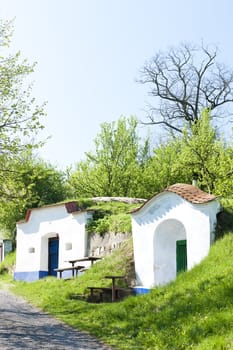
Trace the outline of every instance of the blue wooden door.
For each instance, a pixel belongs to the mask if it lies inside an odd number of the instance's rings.
[[[57,272],[54,271],[54,269],[58,268],[58,264],[59,246],[59,239],[55,238],[51,238],[53,239],[49,239],[49,243],[48,252],[49,252],[48,257],[48,275],[53,276],[57,276]]]

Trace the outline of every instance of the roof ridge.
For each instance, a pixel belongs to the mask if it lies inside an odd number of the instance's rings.
[[[166,187],[165,191],[172,192],[177,194],[188,201],[195,204],[200,204],[208,202],[213,200],[216,199],[216,196],[203,191],[200,189],[190,184],[179,183]]]
[[[145,206],[146,206],[149,201],[150,203],[152,199],[155,198],[165,192],[169,192],[174,193],[178,195],[189,202],[193,204],[202,204],[207,203],[216,199],[217,198],[216,196],[203,191],[196,187],[191,184],[179,183],[177,183],[170,186],[169,186],[162,191],[157,193],[149,199],[141,206],[131,211],[131,213],[137,212]]]

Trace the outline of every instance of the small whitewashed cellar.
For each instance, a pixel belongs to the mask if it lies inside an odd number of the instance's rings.
[[[88,234],[86,228],[88,221],[92,219],[93,211],[87,210],[79,210],[77,202],[68,202],[68,203],[49,205],[28,210],[25,219],[17,223],[17,234],[16,267],[14,275],[15,280],[32,281],[48,276],[59,276],[60,272],[55,271],[59,268],[59,270],[64,269],[62,272],[62,278],[70,278],[75,273],[69,268],[72,266],[70,261],[90,257],[102,257],[110,254],[121,246],[122,242],[129,239],[132,235],[129,233],[107,233],[103,236],[96,234]],[[126,199],[118,198],[102,197],[93,199],[96,201],[126,201]],[[79,263],[85,267],[90,267],[90,262],[83,261]]]
[[[199,263],[203,258],[207,256],[211,245],[215,238],[216,215],[220,210],[220,205],[217,201],[215,196],[204,192],[192,185],[184,184],[176,184],[169,187],[162,192],[154,196],[139,208],[132,212],[132,227],[134,250],[135,269],[138,288],[138,293],[147,291],[152,287],[165,284],[175,279],[178,273],[187,269],[191,269],[194,265]]]
[[[87,220],[92,217],[92,211],[87,211],[79,210],[76,202],[69,202],[61,204],[50,205],[39,208],[28,210],[25,220],[21,221],[17,223],[17,238],[16,267],[14,275],[15,280],[32,281],[50,275],[55,276],[58,274],[55,270],[58,266],[69,267],[68,261],[80,257],[84,257],[87,253],[87,237],[86,226]],[[65,277],[69,277],[70,271],[66,271]]]

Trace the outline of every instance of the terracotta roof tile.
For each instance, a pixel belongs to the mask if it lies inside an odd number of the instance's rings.
[[[78,211],[79,209],[77,202],[73,202],[75,201],[71,202],[67,202],[63,204],[65,204],[65,206],[67,213],[72,213]]]
[[[213,200],[216,199],[216,196],[207,193],[192,185],[188,184],[177,183],[166,188],[165,191],[172,192],[177,194],[188,201],[195,204],[200,204],[208,202]]]
[[[71,213],[76,214],[74,213],[89,212],[93,212],[93,210],[89,210],[87,209],[83,210],[78,207],[78,203],[75,201],[71,201],[73,202],[67,202],[59,203],[44,205],[45,206],[29,209],[27,210],[26,214],[25,219],[18,221],[17,224],[28,222],[30,218],[32,211],[35,211],[43,209],[56,207],[61,206],[65,206],[67,213]]]
[[[138,211],[142,208],[149,202],[154,198],[162,193],[167,192],[172,192],[180,196],[186,200],[194,204],[201,204],[206,203],[212,201],[216,199],[216,196],[207,193],[190,184],[177,183],[168,187],[164,190],[159,193],[156,194],[140,207],[133,210],[130,212],[133,213]]]

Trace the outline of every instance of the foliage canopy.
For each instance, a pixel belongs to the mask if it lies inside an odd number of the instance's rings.
[[[76,169],[70,178],[69,182],[74,192],[74,196],[90,196],[94,197],[99,196],[138,196],[140,192],[141,173],[146,162],[150,158],[149,151],[149,141],[148,137],[142,144],[137,132],[137,120],[133,117],[128,118],[122,117],[116,122],[101,124],[101,129],[95,140],[95,151],[86,153],[86,160],[79,162]]]

